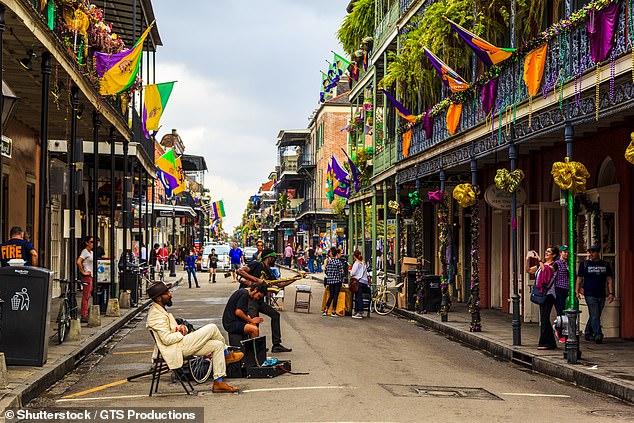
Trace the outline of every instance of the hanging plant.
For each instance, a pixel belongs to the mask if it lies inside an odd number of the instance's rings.
[[[364,38],[364,37],[374,35],[375,31],[375,0],[357,0],[353,5],[353,9],[345,18],[343,23],[337,32],[337,37],[343,48],[347,54],[352,55]]]

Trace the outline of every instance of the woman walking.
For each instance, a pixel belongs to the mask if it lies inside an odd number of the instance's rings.
[[[535,274],[535,283],[540,289],[542,293],[546,293],[546,299],[540,306],[540,335],[538,345],[538,350],[548,350],[557,348],[555,337],[550,320],[551,312],[556,300],[555,285],[555,280],[557,276],[558,266],[556,262],[559,254],[557,247],[548,247],[545,251],[545,259],[542,261],[538,254],[534,251],[530,251],[526,261],[526,271],[530,274]],[[529,261],[534,258],[538,259],[538,264],[534,266],[529,267]]]
[[[329,308],[332,302],[332,308],[331,317],[338,317],[340,316],[336,313],[338,297],[343,283],[344,266],[340,259],[340,254],[337,247],[331,247],[329,254],[329,259],[325,268],[326,280],[325,284],[328,286],[329,292],[329,297],[322,315],[326,316]]]
[[[76,261],[77,266],[81,276],[82,288],[81,315],[81,323],[88,323],[88,316],[89,312],[88,307],[88,303],[92,290],[93,277],[92,273],[93,267],[93,236],[86,236],[82,242],[81,249],[82,249],[80,254]]]
[[[185,261],[186,270],[188,275],[188,280],[189,288],[192,288],[191,282],[192,274],[195,281],[196,288],[200,288],[197,278],[196,271],[196,263],[198,257],[193,248],[189,250],[189,254],[186,258]]]
[[[367,272],[367,267],[364,262],[362,254],[359,250],[355,250],[353,254],[354,260],[350,274],[351,279],[357,279],[359,283],[358,290],[354,293],[355,299],[355,312],[351,317],[357,319],[363,319],[362,315],[364,310],[363,303],[363,293],[370,293],[368,273]]]

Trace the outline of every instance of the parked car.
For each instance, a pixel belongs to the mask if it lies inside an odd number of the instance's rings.
[[[257,248],[255,247],[246,247],[242,249],[244,250],[243,251],[245,262],[247,264],[251,262],[253,255],[257,252]]]
[[[230,271],[230,263],[229,252],[231,248],[228,244],[209,244],[204,247],[201,259],[201,271],[209,271],[209,259],[208,257],[212,249],[215,249],[215,253],[218,257],[218,263],[217,267],[218,271]]]

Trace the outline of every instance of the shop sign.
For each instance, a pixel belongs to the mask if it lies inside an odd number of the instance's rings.
[[[492,208],[504,210],[510,210],[512,203],[512,194],[506,191],[498,189],[493,183],[486,189],[484,196],[485,200]],[[524,205],[526,198],[526,191],[520,186],[516,191],[516,205],[518,208]]]
[[[2,139],[1,146],[1,153],[3,157],[10,158],[12,157],[12,139],[3,135],[2,134],[1,141]]]

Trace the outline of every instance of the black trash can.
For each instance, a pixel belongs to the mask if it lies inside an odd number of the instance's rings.
[[[47,360],[49,321],[51,304],[52,272],[47,269],[35,267],[6,267],[0,268],[0,298],[3,302],[0,306],[0,350],[5,354],[6,364],[11,365],[43,366]]]
[[[442,300],[441,281],[441,276],[437,275],[424,275],[422,278],[423,284],[424,306],[425,311],[430,312],[436,312],[440,310],[440,305]]]
[[[406,309],[410,311],[416,311],[416,298],[418,289],[417,278],[417,270],[413,269],[407,271],[406,286],[406,291],[407,295],[406,302]]]
[[[135,266],[127,266],[125,273],[125,278],[121,277],[121,289],[124,290],[130,291],[130,297],[131,305],[137,305],[138,301],[138,274],[137,270]]]

